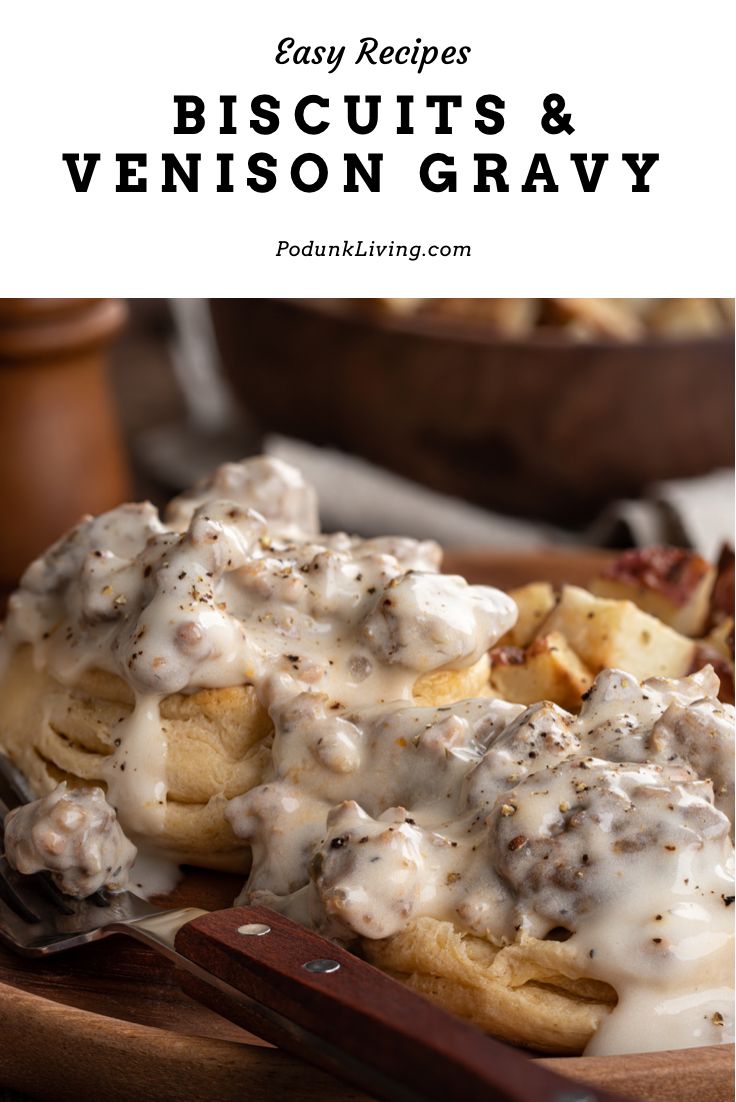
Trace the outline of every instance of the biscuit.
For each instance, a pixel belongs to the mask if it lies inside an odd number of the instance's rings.
[[[249,847],[234,835],[224,815],[226,802],[261,783],[269,761],[272,724],[250,684],[167,696],[161,703],[162,726],[167,745],[166,769],[168,792],[162,833],[155,838],[155,849],[171,859],[208,868],[240,872],[249,867]],[[0,686],[3,703],[3,726],[0,743],[39,796],[48,792],[62,779],[71,786],[94,783],[106,788],[103,761],[114,749],[117,727],[132,711],[133,695],[124,680],[98,669],[82,673],[73,686],[65,686],[34,665],[30,646],[22,646],[12,655]],[[486,655],[467,670],[438,670],[417,679],[414,696],[417,704],[437,706],[463,698],[489,694],[489,663]]]
[[[382,940],[362,939],[361,951],[365,958],[421,994],[485,1031],[506,1041],[546,1053],[573,1054],[581,1052],[616,1002],[616,993],[608,984],[579,975],[564,942],[544,941],[528,937],[504,948],[461,930],[452,923],[422,916],[399,933]]]

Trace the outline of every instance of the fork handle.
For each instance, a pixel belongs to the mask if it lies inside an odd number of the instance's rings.
[[[387,1101],[444,1102],[451,1096],[474,1102],[616,1102],[613,1095],[571,1082],[442,1010],[337,945],[265,908],[243,907],[206,914],[182,926],[175,937],[176,950],[199,968],[195,976],[181,974],[183,989],[239,1025]],[[203,981],[202,971],[215,980]]]

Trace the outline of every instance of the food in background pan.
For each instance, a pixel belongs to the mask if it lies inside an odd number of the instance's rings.
[[[584,298],[532,299],[454,299],[388,298],[373,300],[374,308],[401,315],[426,315],[487,326],[503,338],[521,339],[546,330],[560,331],[574,340],[612,339],[626,341],[638,341],[648,336],[686,339],[721,335],[734,328],[734,299],[606,299]]]

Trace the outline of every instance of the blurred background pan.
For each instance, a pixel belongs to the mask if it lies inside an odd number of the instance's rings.
[[[464,497],[490,509],[575,526],[585,524],[612,498],[637,496],[645,486],[664,479],[690,477],[733,465],[733,335],[727,324],[712,335],[630,335],[625,339],[586,336],[546,326],[522,337],[499,337],[481,314],[380,308],[380,300],[232,300],[212,300],[212,317],[223,367],[242,402],[262,432],[279,432],[354,453],[440,491]]]

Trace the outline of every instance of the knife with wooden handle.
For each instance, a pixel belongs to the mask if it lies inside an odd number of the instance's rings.
[[[443,1102],[455,1097],[467,1102],[615,1102],[616,1095],[570,1081],[439,1008],[344,949],[272,911],[256,906],[207,913],[183,925],[175,936],[175,949],[197,968],[180,972],[179,979],[185,992],[254,1033],[384,1100]]]

